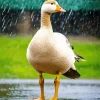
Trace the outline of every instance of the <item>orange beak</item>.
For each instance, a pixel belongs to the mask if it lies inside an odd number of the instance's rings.
[[[66,10],[65,10],[58,5],[56,5],[56,10],[54,11],[59,12],[66,12]]]

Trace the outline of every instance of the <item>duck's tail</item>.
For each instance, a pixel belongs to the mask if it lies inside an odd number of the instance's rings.
[[[67,72],[63,74],[65,76],[72,79],[79,78],[80,76],[80,75],[77,71],[72,69],[71,67]]]
[[[72,79],[79,78],[80,76],[80,75],[77,71],[74,65],[73,66],[73,67],[69,69],[66,73],[62,74],[65,76]],[[85,59],[81,56],[77,54],[75,54],[75,61],[77,62],[81,61],[85,61]]]

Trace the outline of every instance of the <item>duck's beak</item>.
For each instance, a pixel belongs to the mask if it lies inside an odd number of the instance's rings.
[[[62,8],[57,4],[56,6],[56,10],[54,11],[59,12],[65,12],[67,11]]]

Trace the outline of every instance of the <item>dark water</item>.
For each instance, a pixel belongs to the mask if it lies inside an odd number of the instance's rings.
[[[100,80],[61,80],[61,84],[59,90],[59,100],[100,100]],[[39,89],[38,80],[0,80],[0,100],[31,100],[29,99],[39,97]],[[45,80],[45,96],[46,98],[50,98],[52,97],[54,93],[54,89],[53,80]]]

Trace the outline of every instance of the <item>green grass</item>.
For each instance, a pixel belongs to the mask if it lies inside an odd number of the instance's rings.
[[[30,41],[32,37],[31,36],[27,37],[28,36],[22,37],[17,36],[15,37],[1,36],[0,39],[0,78],[30,78],[35,79],[33,78],[38,78],[38,75],[36,71],[31,67],[26,58],[26,51],[28,44]],[[82,55],[86,60],[86,62],[82,62],[76,63],[76,66],[78,70],[81,75],[81,78],[86,78],[93,79],[91,78],[100,79],[100,41],[97,39],[85,38],[75,37],[69,37],[70,42],[74,45],[76,53]],[[47,74],[44,74],[44,77],[47,78],[54,78],[55,76]],[[63,76],[62,78],[64,78]]]

